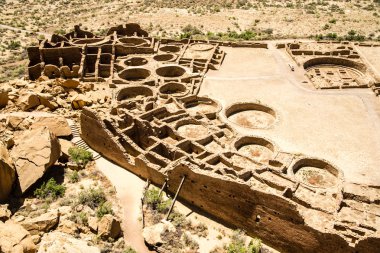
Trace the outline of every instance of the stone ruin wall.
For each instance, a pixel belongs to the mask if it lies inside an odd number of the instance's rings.
[[[144,157],[148,152],[136,153],[131,156],[136,147],[128,151],[115,141],[120,139],[108,129],[117,129],[106,123],[107,119],[102,119],[94,112],[84,109],[81,117],[82,137],[89,145],[104,156],[143,178],[148,179],[160,188],[167,180],[169,192],[175,193],[183,176],[186,175],[186,180],[179,194],[180,199],[235,227],[245,229],[249,234],[258,236],[268,243],[286,252],[375,252],[380,243],[376,228],[370,228],[377,232],[368,237],[364,236],[353,244],[349,242],[341,233],[344,227],[337,229],[337,221],[342,207],[349,212],[358,212],[355,206],[347,208],[344,199],[355,202],[355,205],[361,205],[358,195],[344,192],[340,197],[327,202],[326,206],[334,205],[336,210],[323,210],[323,207],[311,206],[316,203],[307,203],[293,197],[296,193],[288,195],[289,191],[292,187],[304,187],[285,175],[280,175],[294,184],[290,189],[276,181],[264,182],[265,178],[260,178],[260,171],[257,175],[256,187],[250,186],[242,181],[235,180],[200,169],[200,165],[187,157],[183,157],[173,162],[164,170]],[[315,202],[322,202],[327,200],[314,194]],[[123,147],[134,146],[133,141],[125,139],[130,144]],[[370,203],[380,203],[380,199],[369,200]],[[364,216],[370,215],[365,211],[359,215]]]
[[[106,37],[99,38],[76,27],[75,31],[64,36],[54,35],[51,41],[41,41],[40,46],[28,49],[30,59],[29,74],[32,81],[43,75],[53,78],[78,79],[85,81],[105,81],[114,88],[112,108],[102,108],[91,110],[84,107],[81,114],[81,135],[87,144],[102,155],[142,178],[148,179],[160,188],[167,180],[167,191],[175,193],[182,178],[186,177],[178,198],[191,205],[234,227],[245,229],[249,234],[258,236],[266,242],[285,252],[375,252],[380,246],[380,220],[378,206],[380,202],[380,189],[372,186],[356,185],[344,182],[344,175],[339,169],[322,159],[299,156],[281,150],[269,140],[251,136],[238,136],[231,125],[219,117],[220,105],[212,99],[197,96],[204,75],[208,69],[218,69],[224,58],[224,53],[218,46],[267,48],[267,43],[239,43],[186,40],[178,41],[163,39],[159,41],[149,37],[137,24],[111,28]],[[346,49],[325,53],[315,50],[304,50],[296,45],[283,45],[288,50],[302,50],[291,55],[296,62],[308,62],[314,66],[324,58],[337,59],[330,63],[354,62],[353,68],[366,67],[355,57],[338,58],[334,56],[350,56]],[[333,175],[335,182],[331,187],[313,187],[303,182],[295,175],[302,165],[317,167]],[[270,149],[274,155],[267,161],[257,161],[239,152],[238,147],[250,143]],[[243,110],[259,110],[276,119],[276,112],[264,105],[248,103],[231,105],[224,113],[228,117]],[[178,131],[180,127],[193,124],[208,131],[203,137],[192,138],[184,136]],[[191,110],[198,105],[212,106],[210,110]],[[244,160],[245,166],[238,163]]]
[[[277,48],[281,49],[285,49],[289,56],[296,62],[298,66],[302,67],[306,70],[308,78],[317,89],[330,89],[353,88],[370,88],[374,91],[376,95],[379,95],[380,79],[372,69],[368,68],[355,48],[355,44],[348,42],[333,42],[321,41],[306,43],[298,42],[283,44],[277,44]],[[326,84],[324,81],[309,74],[309,70],[314,67],[327,66],[327,65],[334,66],[343,70],[343,71],[356,72],[358,76],[348,80],[344,78],[337,82],[327,80]],[[362,43],[357,46],[379,46],[376,44],[368,44]]]

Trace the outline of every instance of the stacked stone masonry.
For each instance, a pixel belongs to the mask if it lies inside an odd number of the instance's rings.
[[[152,38],[136,24],[127,24],[126,26],[112,27],[106,37],[97,37],[76,27],[74,32],[64,36],[54,35],[51,41],[41,41],[40,46],[29,48],[29,79],[36,79],[43,75],[53,78],[59,77],[68,79],[77,78],[83,81],[106,81],[114,89],[112,107],[95,109],[83,108],[80,119],[81,136],[90,147],[108,159],[160,187],[167,181],[167,191],[175,193],[184,176],[185,180],[178,198],[190,205],[198,208],[234,227],[240,228],[285,252],[376,252],[380,247],[380,188],[376,186],[351,184],[345,181],[342,171],[327,160],[287,152],[270,140],[257,136],[240,136],[233,126],[237,124],[250,128],[268,128],[278,120],[275,111],[266,105],[250,103],[237,103],[224,110],[218,102],[210,98],[197,95],[205,73],[210,69],[217,70],[223,61],[224,53],[218,46],[239,46],[229,43],[187,40],[178,41]],[[283,45],[296,62],[307,70],[307,74],[317,88],[342,87],[331,81],[317,80],[318,72],[322,75],[336,75],[346,80],[349,86],[361,86],[367,76],[367,68],[349,44],[331,44],[331,50],[324,52],[318,49],[318,44],[291,43]],[[259,115],[265,122],[259,125],[254,121],[243,121],[238,116],[246,112],[250,118]],[[243,43],[241,46],[268,48],[265,43]],[[332,69],[323,70],[317,66],[327,66]],[[347,66],[344,71],[335,66]]]

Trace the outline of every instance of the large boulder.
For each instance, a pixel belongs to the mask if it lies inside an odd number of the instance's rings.
[[[161,221],[161,222],[151,226],[145,227],[142,234],[146,243],[151,246],[154,247],[164,244],[166,242],[163,236],[165,233],[169,232],[173,232],[177,231],[173,224],[168,221]]]
[[[71,129],[67,121],[64,117],[60,116],[53,116],[49,117],[36,117],[35,121],[32,124],[30,128],[32,129],[39,128],[44,126],[48,127],[50,131],[58,137],[66,137],[71,135],[72,133]]]
[[[88,245],[86,241],[82,240],[76,239],[72,236],[64,233],[55,231],[44,235],[41,241],[38,253],[100,253],[100,249],[96,247]]]
[[[0,252],[5,253],[32,253],[36,252],[37,248],[32,239],[29,232],[25,230],[22,226],[9,220],[4,223],[0,221]]]
[[[58,210],[53,210],[51,211],[43,214],[37,217],[33,218],[28,218],[21,222],[21,225],[32,235],[36,235],[40,233],[41,232],[47,232],[51,230],[52,228],[56,227],[59,221],[59,214]]]
[[[3,202],[7,200],[10,193],[12,189],[12,187],[16,177],[16,172],[14,167],[13,162],[10,157],[7,149],[5,145],[1,142],[0,143],[0,202]]]
[[[8,103],[9,98],[8,95],[8,91],[4,90],[0,88],[0,108],[6,107]]]
[[[32,130],[24,131],[15,141],[15,145],[11,152],[12,157],[16,168],[21,191],[23,193],[39,179],[43,176],[47,169],[57,161],[60,156],[60,145],[58,140],[55,135],[51,133],[47,126],[42,128],[37,128]]]
[[[121,234],[121,226],[120,221],[116,219],[113,215],[109,214],[105,214],[101,219],[98,224],[98,235],[102,238],[107,239],[105,238],[110,238],[117,239]]]

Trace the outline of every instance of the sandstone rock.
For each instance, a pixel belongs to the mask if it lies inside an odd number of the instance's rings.
[[[41,236],[39,235],[32,235],[31,238],[33,242],[33,243],[37,245],[39,242],[40,244],[41,238]]]
[[[72,103],[71,101],[72,107],[74,109],[80,109],[84,107],[92,104],[92,100],[86,96],[82,94],[80,94],[78,95],[72,99]]]
[[[19,79],[11,81],[10,80],[10,84],[17,88],[21,88],[26,86],[28,83],[27,81]]]
[[[47,76],[43,75],[41,76],[36,80],[39,82],[49,81],[49,78]]]
[[[47,232],[49,231],[57,225],[59,221],[59,214],[58,210],[53,210],[47,213],[46,213],[34,218],[25,220],[20,224],[28,231],[29,231],[31,235],[36,235],[40,233],[41,232]]]
[[[15,165],[22,194],[23,193],[40,178],[42,177],[48,168],[56,162],[60,155],[60,146],[58,140],[55,135],[51,133],[47,127],[37,128],[32,130],[24,131],[24,133],[15,140],[15,145],[11,152],[11,155],[15,164]]]
[[[66,137],[71,135],[72,134],[70,126],[69,126],[67,121],[64,117],[58,116],[53,116],[51,117],[38,117],[31,126],[30,129],[33,129],[45,126],[49,128],[50,131],[58,137]]]
[[[74,222],[70,220],[66,219],[60,221],[57,229],[58,230],[64,233],[72,235],[77,235],[75,234],[79,233],[79,229],[78,225]]]
[[[75,238],[67,234],[60,232],[55,231],[44,235],[41,241],[40,247],[37,253],[100,253],[100,250],[96,247],[88,245],[86,241],[82,240],[75,239]]]
[[[52,95],[44,93],[39,93],[38,96],[40,100],[40,103],[44,106],[52,110],[54,110],[58,108],[58,104],[54,101],[54,97]]]
[[[98,222],[97,218],[93,217],[89,217],[88,220],[88,227],[89,227],[91,231],[96,232],[97,232],[98,228]]]
[[[11,211],[8,209],[8,205],[7,204],[5,205],[0,205],[0,221],[3,221],[4,222],[10,219],[11,215]]]
[[[33,93],[27,93],[27,94],[20,96],[20,97],[16,103],[20,108],[21,110],[26,111],[38,107],[41,103],[39,98],[38,95],[37,95]]]
[[[80,84],[79,89],[82,93],[90,91],[94,89],[94,84],[92,83],[81,83],[81,86]]]
[[[0,142],[4,142],[3,143],[6,147],[9,150],[12,146],[13,148],[14,143],[13,136],[13,132],[9,130],[5,129],[1,129]]]
[[[5,253],[22,253],[24,252],[28,253],[32,253],[36,252],[37,248],[32,239],[28,231],[27,231],[20,225],[10,220],[4,223],[0,221],[0,252]]]
[[[4,144],[0,141],[0,202],[7,200],[10,193],[12,189],[13,184],[16,178],[16,172],[14,167],[13,162],[10,157],[7,149]]]
[[[61,157],[65,160],[67,161],[68,160],[70,155],[69,154],[68,150],[75,145],[70,141],[63,139],[59,139],[60,144],[61,148],[62,155]]]
[[[6,119],[6,123],[7,127],[14,131],[17,130],[25,130],[29,128],[32,122],[32,120],[28,118],[28,115],[26,114],[9,114]]]
[[[121,225],[119,220],[118,220],[113,216],[109,214],[105,214],[99,222],[98,225],[98,235],[103,238],[111,238],[115,239],[119,237],[121,233]]]
[[[6,107],[8,103],[9,98],[8,95],[8,91],[6,91],[2,89],[0,89],[0,108]]]
[[[69,79],[67,80],[63,80],[65,81],[61,82],[61,86],[65,87],[66,88],[77,88],[79,86],[80,82],[76,80]]]
[[[152,247],[166,243],[162,236],[165,232],[175,232],[176,230],[173,224],[167,221],[161,221],[160,223],[147,227],[146,226],[143,230],[143,235],[145,242],[149,245],[154,246]]]

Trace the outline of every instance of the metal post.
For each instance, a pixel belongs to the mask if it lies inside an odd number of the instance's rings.
[[[174,198],[171,205],[169,210],[166,216],[165,220],[168,220],[168,218],[170,214],[171,213],[173,208],[178,195],[180,191],[185,180],[186,176],[184,175],[182,178],[182,180],[178,188]]]
[[[158,197],[160,199],[161,196],[163,191],[165,188],[167,184],[167,180],[166,179],[161,189],[160,190]]]

